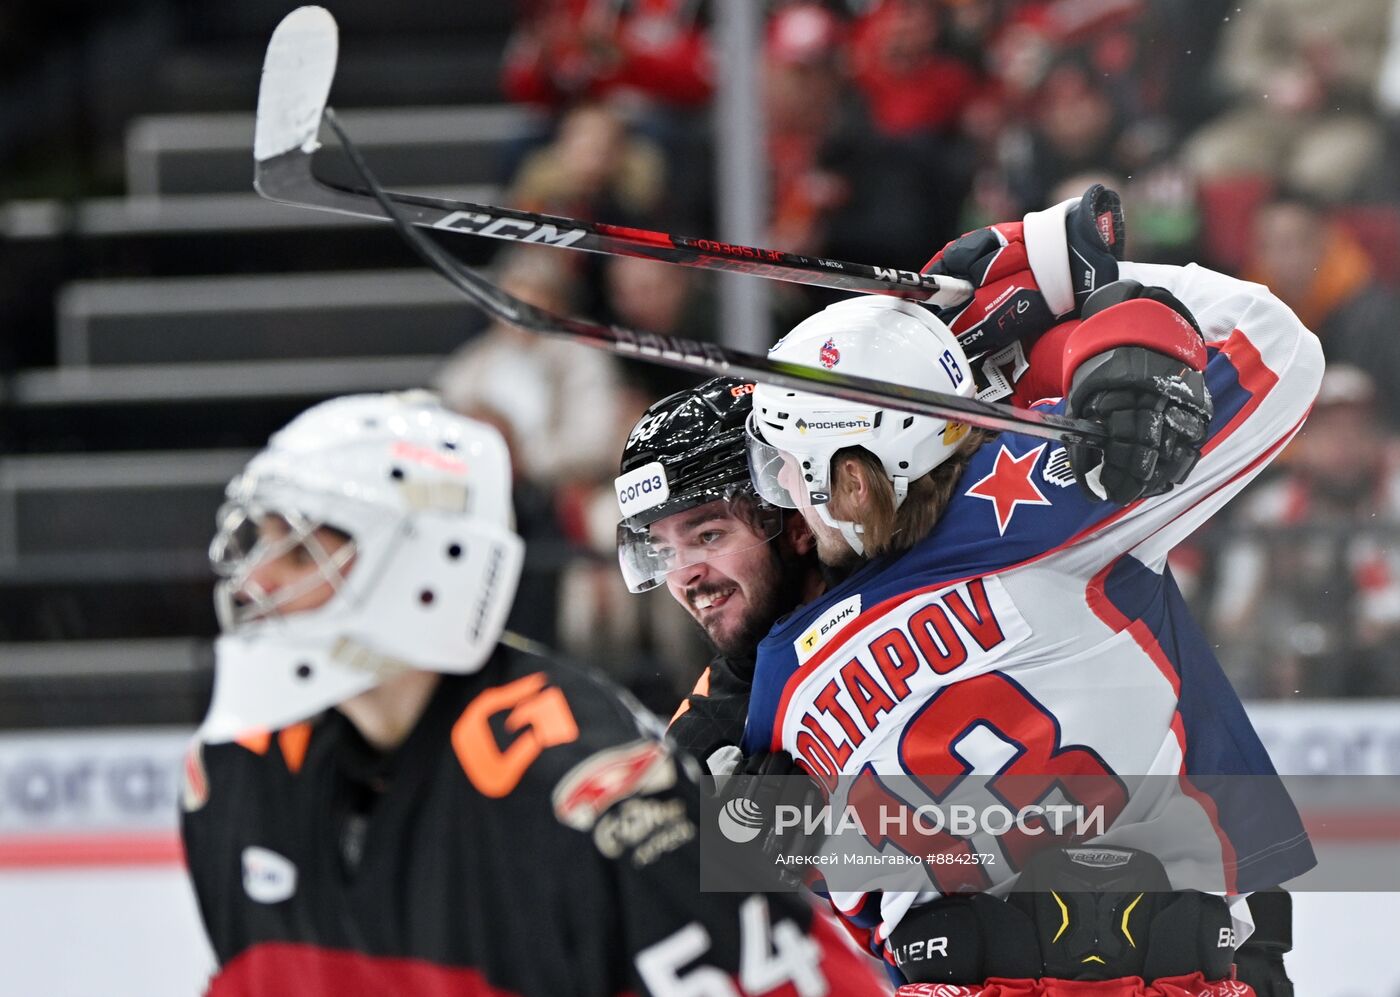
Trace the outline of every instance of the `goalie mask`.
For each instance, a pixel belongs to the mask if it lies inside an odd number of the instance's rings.
[[[782,512],[754,495],[745,454],[745,422],[751,410],[752,383],[720,377],[661,399],[648,408],[628,437],[615,486],[621,517],[618,529],[618,557],[623,576],[631,592],[644,592],[663,584],[668,573],[695,563],[733,554],[772,540],[782,529]],[[652,526],[663,519],[719,501],[726,503],[722,512],[684,534],[685,540],[663,541],[652,536]]]
[[[208,742],[226,741],[251,730],[276,729],[348,700],[407,668],[460,673],[479,670],[496,645],[513,600],[523,558],[523,543],[511,528],[510,466],[504,442],[493,428],[446,411],[428,392],[343,397],[317,405],[280,430],[228,486],[209,555],[220,580],[214,595],[222,632],[216,644],[214,697],[200,734]]]
[[[969,430],[965,424],[761,383],[755,387],[747,441],[751,476],[758,494],[771,503],[785,508],[814,507],[823,521],[839,531],[857,554],[864,553],[860,524],[836,519],[829,509],[833,456],[847,447],[861,447],[876,456],[894,487],[896,509],[903,503],[910,482],[924,476],[953,455]],[[953,333],[933,313],[918,304],[888,297],[864,296],[840,301],[803,321],[768,352],[771,359],[876,379],[899,385],[971,397],[975,394],[974,380],[966,358]]]

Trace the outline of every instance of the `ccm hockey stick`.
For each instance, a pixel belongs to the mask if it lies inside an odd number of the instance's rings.
[[[730,376],[760,381],[795,390],[814,391],[852,401],[957,421],[993,430],[1010,430],[1064,442],[1103,446],[1105,433],[1096,423],[1033,410],[1026,410],[935,391],[918,389],[726,349],[713,344],[633,330],[551,313],[514,297],[456,259],[414,228],[379,184],[329,108],[324,119],[341,142],[354,167],[407,242],[435,270],[490,316],[538,334],[562,336],[626,357],[651,361],[709,377]]]
[[[730,376],[761,381],[796,390],[813,391],[857,402],[958,421],[991,430],[1020,432],[1064,442],[1102,446],[1106,434],[1093,422],[930,391],[724,349],[713,344],[610,326],[578,318],[556,315],[515,298],[451,256],[401,215],[399,204],[380,185],[330,109],[324,107],[331,77],[325,74],[310,124],[310,141],[322,119],[332,129],[381,211],[426,263],[490,316],[538,334],[566,337],[621,356],[659,363],[708,377]],[[269,46],[259,104],[258,143],[280,139],[262,128],[268,110],[267,121],[308,124],[306,109],[290,105],[268,108],[269,78],[325,67],[324,53],[308,52],[301,45],[303,22],[314,28],[329,25],[332,50],[334,45],[334,22],[322,8],[303,7],[289,15],[279,26]],[[273,78],[273,87],[287,81]]]
[[[972,295],[972,286],[964,280],[765,249],[455,200],[390,192],[387,196],[411,224],[441,231],[608,254],[648,258],[680,265],[752,275],[843,290],[899,296],[939,306],[960,305]],[[370,192],[320,181],[312,173],[312,156],[337,57],[336,25],[330,15],[303,13],[321,8],[302,8],[287,16],[274,34],[265,64],[256,125],[254,188],[265,198],[300,206],[384,220],[385,211]],[[282,111],[295,111],[295,120],[280,119]]]

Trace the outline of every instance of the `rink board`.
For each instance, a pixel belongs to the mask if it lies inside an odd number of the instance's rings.
[[[154,997],[179,997],[200,991],[213,959],[199,924],[175,830],[183,757],[190,731],[155,728],[134,730],[76,731],[0,736],[0,965],[5,965],[8,992],[77,997],[95,993],[140,993]],[[1400,922],[1400,893],[1303,893],[1295,894],[1295,951],[1287,960],[1299,992],[1315,997],[1388,997],[1400,991],[1400,966],[1393,957],[1392,925]],[[1250,707],[1250,714],[1282,772],[1311,775],[1400,775],[1400,702],[1261,704]],[[1315,843],[1323,864],[1367,865],[1400,862],[1393,829],[1335,821]]]

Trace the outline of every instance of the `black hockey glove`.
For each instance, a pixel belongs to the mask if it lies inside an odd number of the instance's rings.
[[[1124,219],[1118,193],[1094,183],[1080,199],[1027,215],[1023,222],[1003,223],[970,232],[949,243],[924,269],[925,273],[954,276],[970,281],[976,289],[973,299],[962,306],[938,310],[969,356],[994,353],[1016,342],[1029,342],[1079,310],[1094,290],[1116,280],[1124,248]]]
[[[782,878],[794,885],[801,880],[802,867],[797,865],[795,873],[788,873],[785,864],[777,861],[779,857],[804,857],[817,854],[826,836],[817,825],[809,833],[807,828],[826,809],[826,801],[816,782],[796,764],[787,751],[749,755],[722,786],[719,794],[724,810],[748,826],[760,828],[752,840],[754,846],[775,863]]]
[[[1258,997],[1294,997],[1294,986],[1287,974],[1283,957],[1292,947],[1291,927],[1292,923],[1291,897],[1287,891],[1276,887],[1249,895],[1248,902],[1255,926],[1254,931],[1234,955],[1237,979],[1253,988]]]
[[[1042,961],[1035,923],[1019,908],[985,892],[945,896],[926,905],[913,907],[901,920],[885,944],[887,956],[910,983],[937,983],[980,985],[992,977],[1032,980],[1042,976]]]
[[[1110,436],[1104,449],[1080,445],[1069,446],[1071,466],[1079,484],[1089,495],[1122,504],[1164,493],[1185,480],[1199,458],[1213,409],[1203,374],[1204,350],[1198,325],[1186,307],[1168,291],[1126,280],[1106,286],[1092,296],[1083,309],[1085,321],[1074,334],[1090,342],[1107,334],[1110,340],[1131,327],[1131,340],[1163,343],[1161,351],[1138,345],[1120,345],[1088,357],[1074,368],[1066,414],[1102,423]],[[1171,312],[1139,305],[1148,301],[1165,305]],[[1182,318],[1195,333],[1183,335]]]

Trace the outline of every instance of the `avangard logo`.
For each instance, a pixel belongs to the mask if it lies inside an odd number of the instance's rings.
[[[809,422],[804,419],[800,418],[793,424],[799,433],[804,433],[811,431],[817,432],[838,430],[859,432],[871,429],[873,425],[870,420],[862,418],[816,420]]]
[[[763,826],[763,817],[761,808],[753,801],[742,797],[737,797],[724,804],[717,814],[717,820],[720,831],[729,840],[737,844],[748,843],[758,836]]]

